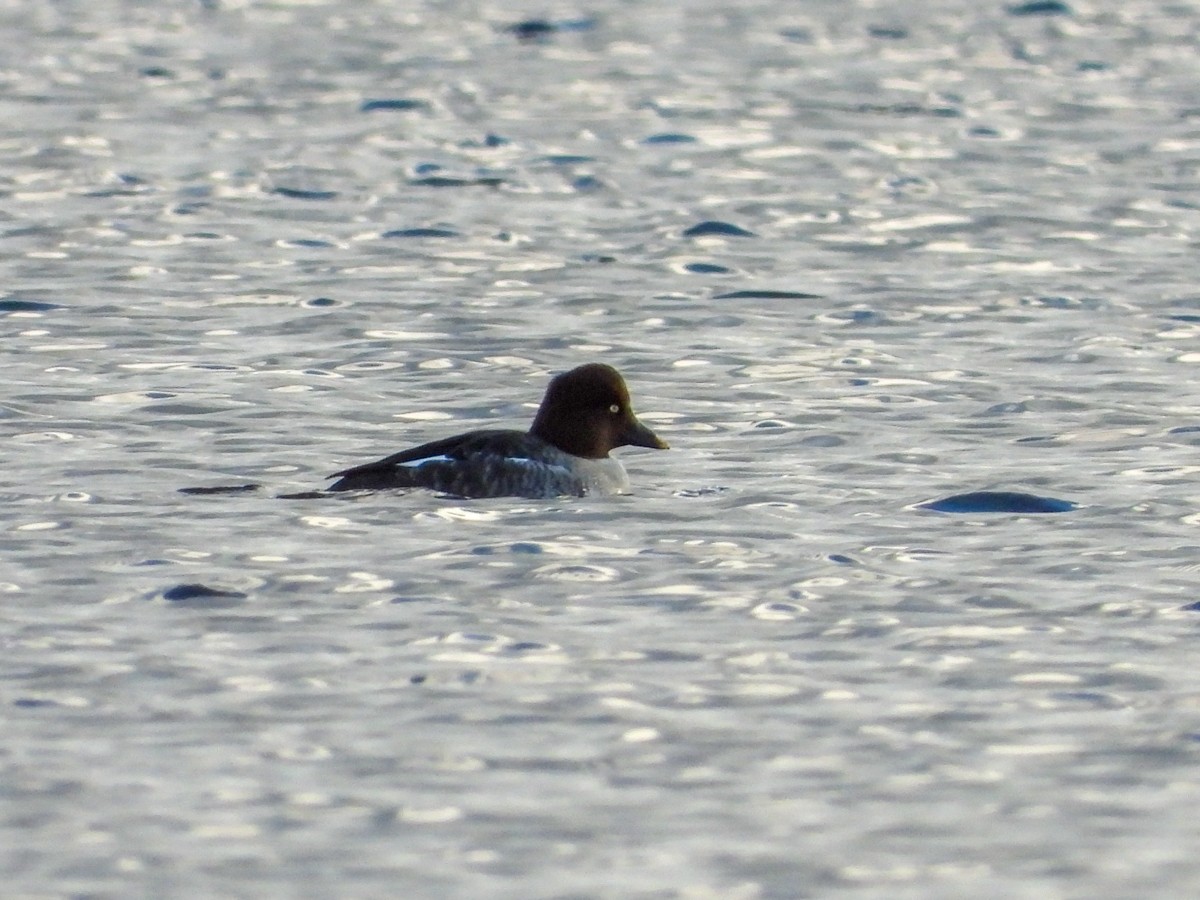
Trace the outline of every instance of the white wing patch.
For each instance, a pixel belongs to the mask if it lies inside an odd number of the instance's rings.
[[[396,463],[397,466],[408,468],[418,468],[429,463],[440,462],[448,462],[452,459],[444,454],[436,456],[426,457],[404,462]]]
[[[507,465],[513,465],[524,469],[539,470],[550,470],[570,474],[569,467],[541,460],[515,456],[505,456],[498,459]],[[418,469],[428,464],[441,463],[460,463],[464,461],[442,454],[396,463],[397,466],[409,469]]]

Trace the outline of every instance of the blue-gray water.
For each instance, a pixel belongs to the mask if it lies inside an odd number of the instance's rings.
[[[631,3],[55,2],[36,0],[0,10],[6,50],[0,78],[0,423],[4,445],[0,615],[0,871],[9,897],[850,898],[1128,898],[1192,896],[1200,879],[1200,678],[1196,663],[1200,490],[1200,295],[1195,286],[1200,215],[1200,11],[1187,3]],[[609,499],[459,501],[420,493],[290,500],[339,468],[466,428],[527,423],[550,374],[596,359],[626,373],[638,412],[674,449],[622,451],[636,493]],[[936,513],[917,504],[979,490],[1016,491],[1080,504],[1054,514]],[[249,483],[258,492],[188,496],[178,488]]]

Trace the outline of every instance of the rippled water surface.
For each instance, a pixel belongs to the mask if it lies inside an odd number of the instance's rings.
[[[1200,512],[1200,295],[1194,287],[1200,214],[1199,12],[1190,4],[738,3],[223,2],[36,2],[0,8],[7,48],[0,93],[0,415],[5,453],[0,571],[0,866],[9,896],[164,897],[747,898],[1188,897],[1200,881],[1200,682],[1195,655]],[[617,498],[464,501],[421,493],[279,499],[321,487],[328,472],[461,429],[526,424],[551,374],[596,359],[623,370],[639,413],[674,449],[621,451],[636,492]],[[958,495],[1018,491],[1062,512],[998,511]],[[260,488],[198,497],[179,488],[242,484]]]

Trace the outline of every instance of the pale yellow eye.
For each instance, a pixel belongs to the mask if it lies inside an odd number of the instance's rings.
[[[618,414],[620,411],[620,406],[617,404],[612,404],[609,408],[609,412],[613,414]]]

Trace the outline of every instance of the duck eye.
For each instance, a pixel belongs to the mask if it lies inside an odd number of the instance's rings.
[[[613,414],[617,414],[620,412],[620,408],[619,404],[612,404],[609,408],[609,412]]]

